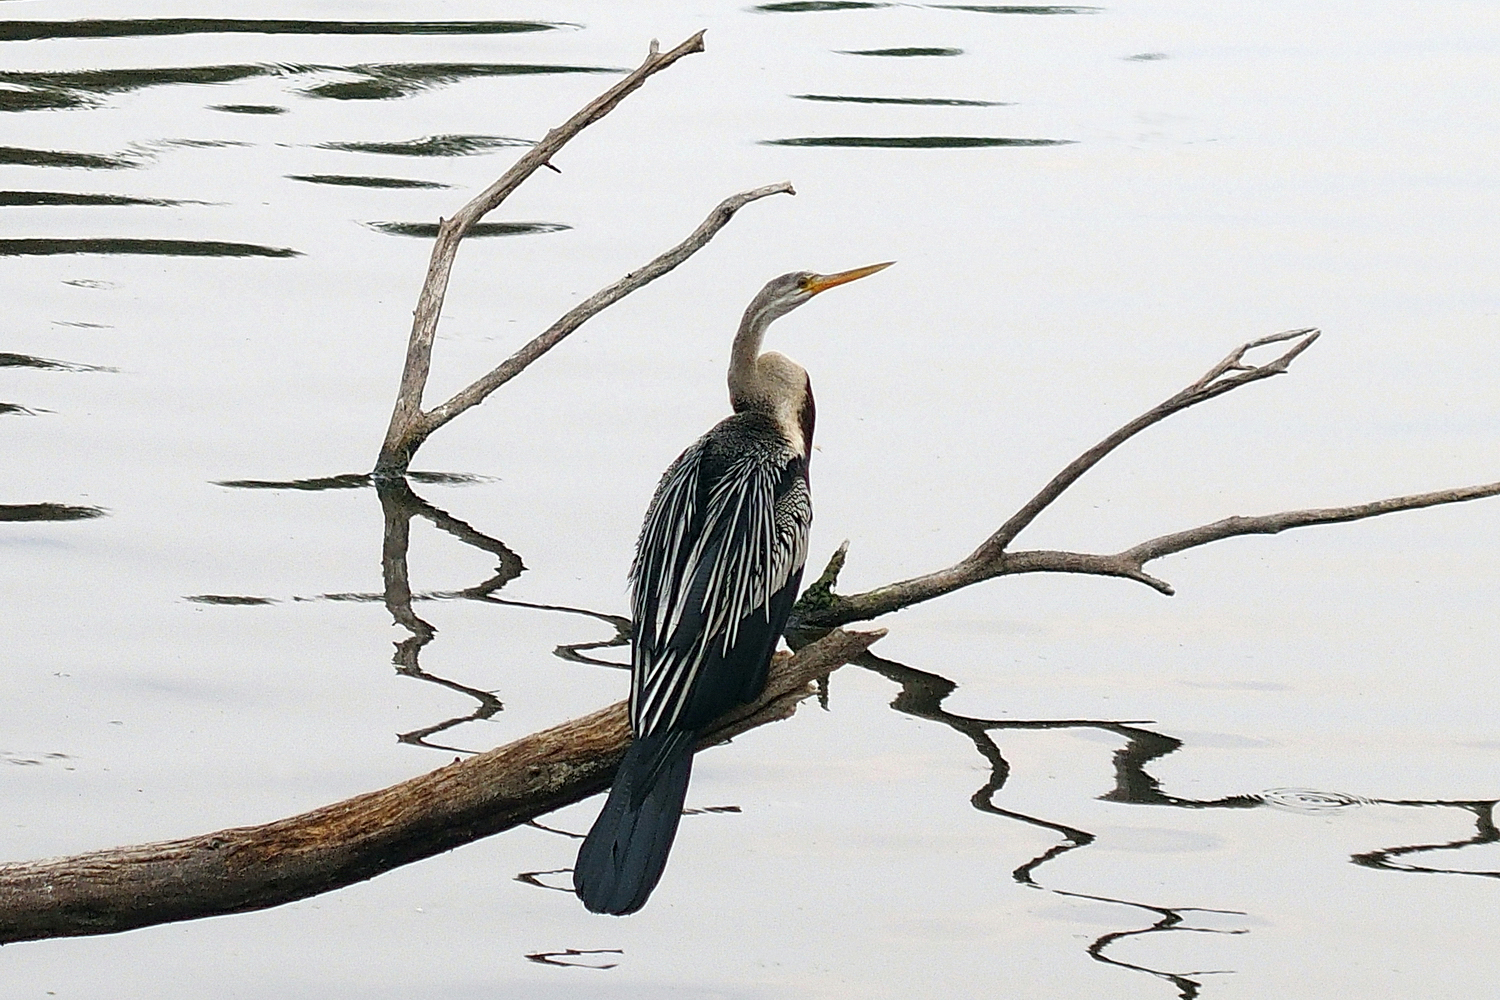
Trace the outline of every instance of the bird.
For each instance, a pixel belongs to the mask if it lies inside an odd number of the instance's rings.
[[[764,688],[769,664],[799,590],[812,514],[808,469],[816,413],[807,371],[781,353],[760,351],[769,324],[827,289],[879,272],[893,261],[830,274],[796,271],[772,279],[749,303],[732,344],[727,378],[732,413],[687,448],[666,470],[647,509],[631,568],[633,634],[629,707],[632,741],[617,771],[607,801],[580,849],[574,869],[574,891],[589,911],[618,915],[633,913],[644,905],[662,875],[678,826],[700,732],[728,710],[756,699]]]

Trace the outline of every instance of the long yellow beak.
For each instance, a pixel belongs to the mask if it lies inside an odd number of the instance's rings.
[[[828,275],[816,275],[806,280],[804,287],[808,292],[815,294],[836,286],[873,274],[890,266],[896,262],[890,261],[866,266],[846,271]]]

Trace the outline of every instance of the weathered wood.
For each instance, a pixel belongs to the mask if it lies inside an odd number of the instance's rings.
[[[0,865],[0,943],[64,936],[111,933],[167,922],[266,908],[342,887],[515,826],[606,788],[630,739],[624,701],[610,707],[390,787],[264,825],[233,828],[184,839],[126,847],[57,859]],[[718,744],[751,728],[789,716],[812,691],[811,682],[864,652],[884,631],[862,633],[834,632],[790,655],[778,655],[762,698],[721,720],[701,745]]]

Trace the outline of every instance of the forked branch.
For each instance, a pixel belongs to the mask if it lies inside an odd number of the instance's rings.
[[[479,402],[561,341],[586,320],[632,292],[674,268],[706,244],[746,203],[778,193],[795,194],[789,183],[770,185],[731,196],[714,209],[702,225],[682,243],[579,304],[504,362],[432,411],[421,409],[437,327],[453,263],[461,240],[482,217],[500,205],[514,190],[587,126],[603,117],[654,74],[669,67],[683,56],[703,50],[703,31],[668,52],[660,52],[655,40],[643,64],[546,136],[519,159],[507,172],[449,219],[441,220],[427,273],[417,305],[397,399],[375,469],[376,478],[389,479],[404,475],[415,452],[436,429]]]
[[[1173,414],[1247,384],[1286,372],[1292,362],[1319,337],[1317,329],[1302,329],[1276,334],[1243,344],[1189,386],[1129,422],[1074,460],[968,557],[953,566],[856,595],[835,595],[831,589],[845,558],[847,542],[835,554],[826,572],[799,602],[793,620],[799,629],[817,630],[868,620],[998,576],[1042,572],[1062,572],[1119,577],[1142,583],[1168,596],[1175,592],[1169,583],[1144,571],[1146,562],[1225,538],[1256,534],[1273,534],[1297,527],[1352,521],[1407,510],[1500,495],[1500,482],[1391,498],[1352,506],[1287,511],[1252,517],[1236,516],[1148,540],[1119,552],[1107,554],[1050,550],[1008,551],[1014,538],[1081,476],[1130,437]],[[1289,341],[1290,345],[1281,355],[1266,364],[1248,364],[1245,356],[1256,348]]]

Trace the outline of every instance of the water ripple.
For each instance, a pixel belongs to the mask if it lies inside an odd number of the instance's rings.
[[[232,242],[164,239],[113,238],[51,239],[47,238],[23,238],[19,239],[0,239],[0,256],[39,256],[81,254],[288,258],[302,255],[300,251],[289,248]]]
[[[564,224],[537,222],[495,222],[473,224],[465,235],[476,238],[525,235],[558,232],[573,228]],[[387,234],[432,239],[438,235],[437,223],[417,222],[367,222],[368,227]]]
[[[1352,807],[1370,804],[1370,800],[1338,792],[1328,792],[1304,788],[1277,788],[1264,791],[1256,797],[1271,806],[1295,812],[1310,813],[1330,812]]]
[[[846,96],[840,95],[798,94],[791,95],[794,99],[821,102],[856,103],[882,105],[955,106],[989,107],[996,106],[1010,106],[1014,102],[1001,102],[965,99],[938,98]]]
[[[1004,137],[968,136],[814,136],[787,138],[761,141],[762,145],[802,147],[875,148],[901,148],[905,149],[948,148],[1022,147],[1038,147],[1071,144],[1074,140],[1039,139]]]
[[[0,504],[0,522],[45,521],[66,521],[90,519],[101,517],[108,512],[102,508],[91,506],[76,506],[44,502],[29,504]]]
[[[139,19],[92,19],[57,21],[0,21],[0,41],[21,41],[69,38],[102,38],[235,33],[264,34],[348,35],[440,35],[529,33],[579,26],[560,22],[526,21],[323,21],[280,19],[184,18],[143,18]]]
[[[534,144],[527,140],[498,136],[445,134],[429,136],[420,139],[401,141],[342,141],[320,143],[316,148],[384,155],[419,156],[456,156],[473,155],[504,147],[528,147]]]
[[[350,186],[368,188],[429,189],[449,188],[453,186],[437,182],[402,178],[349,175],[314,174],[316,175],[286,175],[288,179],[310,183],[338,186]]]

